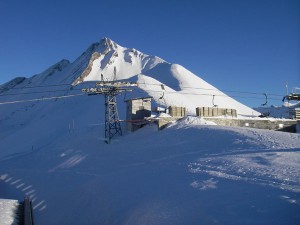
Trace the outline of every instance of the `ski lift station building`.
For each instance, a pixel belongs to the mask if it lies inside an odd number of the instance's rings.
[[[146,117],[150,117],[151,115],[151,97],[140,97],[142,98],[137,98],[126,100],[127,105],[127,109],[126,118],[128,126],[128,130],[133,131],[137,130],[138,129],[143,125],[145,116]]]

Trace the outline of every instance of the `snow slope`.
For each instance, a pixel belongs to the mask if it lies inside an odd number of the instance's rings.
[[[103,125],[93,123],[87,118],[69,131],[61,132],[65,124],[54,124],[60,135],[48,137],[48,143],[36,142],[34,148],[20,149],[20,143],[14,142],[4,146],[1,141],[0,150],[8,149],[5,155],[1,155],[0,173],[0,197],[22,198],[25,194],[32,197],[37,224],[273,224],[298,224],[300,217],[300,135],[266,130],[247,129],[202,125],[204,121],[194,117],[189,117],[160,131],[154,125],[145,127],[138,131],[113,140],[110,145],[104,144],[102,137]],[[33,137],[24,129],[21,134],[29,138]]]

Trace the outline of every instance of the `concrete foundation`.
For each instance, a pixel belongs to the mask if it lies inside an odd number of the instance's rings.
[[[204,119],[208,121],[210,121],[222,126],[241,127],[251,128],[262,129],[273,130],[289,132],[295,133],[296,131],[297,124],[297,120],[293,120],[275,119],[271,120],[267,119],[247,119],[227,118],[205,117]],[[157,120],[158,127],[159,129],[163,129],[166,125],[172,122],[174,122],[182,118],[183,117],[162,117]]]
[[[245,127],[261,129],[275,130],[288,131],[292,132],[296,129],[297,121],[295,120],[286,120],[278,119],[274,120],[264,119],[246,119],[226,118],[222,118],[206,117],[205,120],[213,122],[219,125],[227,126],[240,127]]]

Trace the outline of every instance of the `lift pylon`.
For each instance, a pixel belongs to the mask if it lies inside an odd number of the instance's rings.
[[[105,94],[105,141],[108,142],[112,139],[114,135],[118,134],[121,136],[122,136],[122,132],[118,114],[117,106],[116,95],[113,93],[109,95],[107,94]]]
[[[116,96],[121,93],[125,91],[130,91],[132,90],[124,87],[128,87],[137,86],[137,83],[133,82],[111,81],[102,81],[96,83],[96,87],[94,88],[90,88],[82,89],[82,92],[87,92],[89,96],[90,95],[96,95],[100,94],[104,95],[105,99],[105,141],[106,143],[110,143],[110,141],[114,136],[118,134],[118,135],[122,136],[122,131],[120,122],[118,114]]]

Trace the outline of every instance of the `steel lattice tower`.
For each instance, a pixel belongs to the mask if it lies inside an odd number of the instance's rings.
[[[116,98],[116,92],[112,91],[109,93],[105,94],[105,140],[108,144],[114,135],[118,134],[121,136],[122,136],[122,132],[118,114]]]
[[[110,81],[102,81],[96,83],[96,86],[100,86],[100,88],[94,87],[96,88],[90,88],[82,89],[82,92],[87,92],[89,96],[90,95],[96,95],[101,94],[105,96],[105,142],[110,144],[110,140],[117,134],[121,135],[122,137],[122,131],[120,122],[118,114],[116,96],[121,93],[125,91],[131,91],[131,89],[127,89],[123,87],[137,86],[137,84],[133,82]]]

